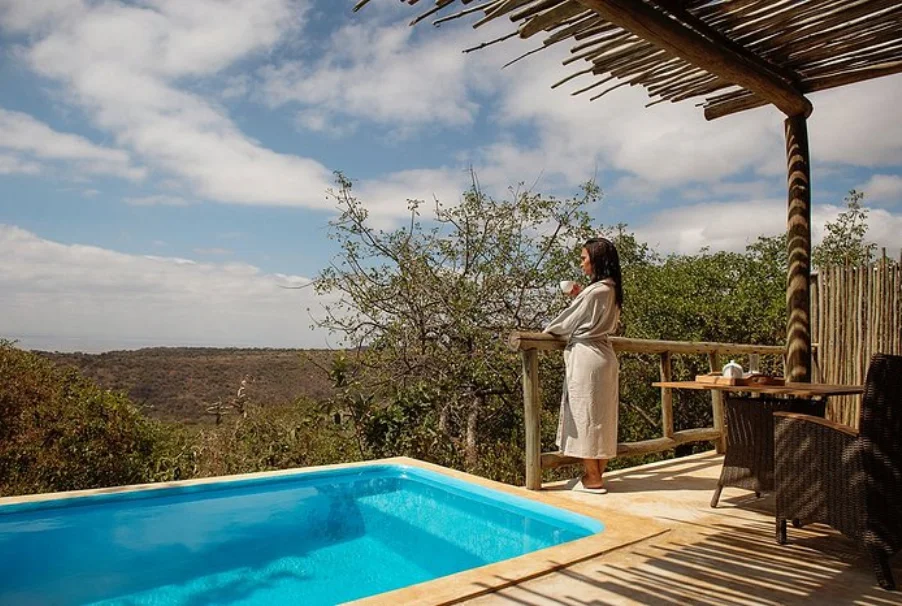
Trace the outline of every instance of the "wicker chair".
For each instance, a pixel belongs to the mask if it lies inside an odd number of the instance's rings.
[[[779,544],[786,544],[787,519],[826,523],[853,540],[867,551],[872,560],[879,585],[888,590],[896,588],[888,560],[902,548],[902,356],[879,354],[873,357],[868,370],[864,395],[862,399],[858,431],[824,419],[789,413],[776,413],[775,431],[776,536]]]
[[[727,447],[719,480],[711,501],[711,508],[717,507],[723,487],[732,486],[755,491],[757,497],[763,492],[771,492],[774,488],[774,412],[783,411],[824,416],[825,402],[802,398],[742,397],[727,396],[724,402]]]

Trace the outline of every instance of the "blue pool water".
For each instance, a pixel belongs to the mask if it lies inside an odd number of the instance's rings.
[[[374,465],[358,468],[67,499],[0,507],[0,604],[31,605],[228,605],[335,604],[414,584],[602,532],[603,526],[595,520],[414,467]]]

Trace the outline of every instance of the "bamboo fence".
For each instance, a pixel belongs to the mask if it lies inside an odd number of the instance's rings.
[[[821,269],[811,279],[811,323],[814,346],[814,381],[835,384],[864,384],[869,359],[876,353],[902,354],[902,257],[897,264],[887,258],[885,252],[877,262],[861,266],[832,266]],[[860,396],[831,397],[828,403],[828,418],[857,428]]]

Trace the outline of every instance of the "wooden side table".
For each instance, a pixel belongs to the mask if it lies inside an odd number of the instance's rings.
[[[774,489],[774,424],[773,413],[780,411],[793,412],[823,417],[825,413],[826,397],[833,395],[862,394],[865,386],[857,385],[848,386],[810,383],[787,383],[783,385],[755,385],[741,386],[715,385],[693,381],[677,382],[653,382],[656,387],[677,389],[716,390],[729,393],[724,399],[725,425],[727,444],[722,471],[711,502],[712,507],[716,508],[723,486],[734,486],[754,490],[757,496]],[[739,396],[742,392],[760,394],[754,398]]]

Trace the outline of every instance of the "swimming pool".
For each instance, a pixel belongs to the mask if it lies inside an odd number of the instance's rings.
[[[357,599],[479,567],[600,533],[604,525],[594,519],[410,465],[375,464],[333,470],[301,472],[261,477],[36,501],[0,506],[0,604],[45,605],[119,604],[142,605],[209,604],[331,604]]]

